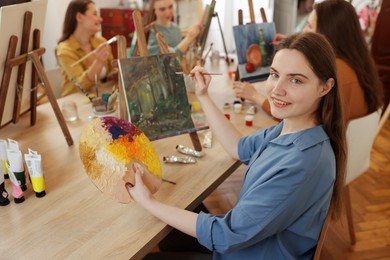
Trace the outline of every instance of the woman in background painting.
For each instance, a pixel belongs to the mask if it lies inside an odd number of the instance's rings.
[[[188,30],[184,38],[179,27],[176,23],[172,21],[174,13],[174,0],[152,0],[151,3],[149,22],[155,22],[158,32],[161,32],[164,36],[166,42],[167,42],[170,52],[175,52],[180,56],[188,51],[189,48],[199,34],[201,30],[201,26],[198,24],[191,26]],[[154,30],[152,28],[149,33],[148,42],[148,47],[149,55],[154,55],[159,54],[159,49]],[[133,40],[133,48],[135,42]],[[132,49],[130,53],[132,56]]]
[[[266,86],[267,95],[272,101],[271,106],[272,116],[284,120],[279,124],[244,137],[224,115],[207,93],[211,78],[203,68],[197,67],[192,71],[196,80],[196,95],[206,115],[211,128],[220,143],[231,157],[240,160],[248,166],[237,203],[229,212],[223,215],[215,215],[202,212],[198,214],[164,204],[155,199],[143,183],[143,178],[138,169],[133,169],[135,173],[135,183],[125,185],[133,199],[151,213],[176,229],[196,238],[198,242],[213,253],[213,259],[312,259],[315,251],[322,227],[332,201],[334,217],[338,217],[341,209],[341,194],[344,184],[346,153],[345,126],[341,106],[336,74],[335,56],[331,46],[322,35],[314,33],[295,34],[283,40],[276,48]],[[146,259],[189,259],[181,253],[173,253],[162,258],[160,253],[148,255]],[[199,254],[199,258],[192,259],[211,259],[211,255]]]
[[[358,17],[354,8],[348,1],[342,0],[326,0],[314,5],[314,9],[309,16],[304,32],[316,32],[325,36],[331,44],[336,54],[336,63],[341,97],[343,101],[343,108],[346,121],[364,116],[376,110],[382,106],[383,102],[383,90],[372,58],[359,23]],[[264,96],[257,92],[251,84],[243,82],[235,82],[233,87],[237,97],[244,98],[257,104],[262,107],[264,111],[270,113],[270,105],[268,100]],[[287,36],[280,34],[275,36],[276,43]]]
[[[68,6],[65,16],[62,35],[59,41],[56,50],[57,58],[65,80],[62,87],[61,94],[63,96],[79,91],[72,83],[71,79],[77,80],[81,87],[88,91],[93,88],[95,84],[95,80],[104,81],[112,77],[117,73],[112,68],[111,63],[113,59],[110,46],[104,43],[108,40],[104,38],[95,36],[95,34],[101,30],[101,26],[102,18],[99,16],[98,11],[93,1],[89,0],[72,0]],[[76,64],[75,63],[93,50],[95,53],[83,61]]]

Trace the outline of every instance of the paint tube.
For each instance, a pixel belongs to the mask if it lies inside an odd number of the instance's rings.
[[[43,197],[46,195],[44,177],[43,178],[41,159],[41,155],[32,153],[28,153],[30,154],[25,154],[24,156],[28,170],[32,186],[37,198]]]
[[[212,133],[211,131],[207,131],[204,136],[204,140],[203,141],[202,146],[206,148],[211,148],[212,144]]]
[[[176,163],[189,164],[193,164],[197,162],[198,161],[194,158],[189,156],[185,157],[169,156],[164,156],[163,159],[164,162],[167,163]]]
[[[200,158],[201,157],[203,156],[203,152],[194,150],[194,149],[187,147],[181,146],[183,145],[177,145],[176,148],[177,151],[184,154]]]
[[[21,189],[24,191],[27,189],[26,182],[25,173],[23,163],[22,155],[20,151],[21,150],[15,150],[7,149],[7,155],[10,166],[10,168],[16,177],[20,184]]]
[[[33,150],[29,148],[28,149],[28,154],[33,154],[37,155],[38,153],[38,152]]]
[[[5,182],[4,184],[5,179],[4,178],[4,172],[3,167],[0,167],[0,206],[5,206],[9,204],[8,193],[5,188]]]
[[[21,203],[25,200],[23,192],[20,186],[20,184],[11,168],[10,164],[7,164],[7,168],[10,180],[12,185],[11,184],[12,190],[12,194],[14,198],[14,202],[17,203]]]
[[[19,148],[18,142],[12,139],[9,139],[8,137],[8,149],[16,151],[20,149]]]
[[[6,152],[8,145],[6,140],[0,139],[0,166],[2,169],[3,174],[5,179],[8,179],[8,174],[6,166],[8,161],[7,152]]]

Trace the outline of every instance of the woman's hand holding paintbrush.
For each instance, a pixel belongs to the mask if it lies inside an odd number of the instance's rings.
[[[112,43],[117,41],[118,37],[119,36],[114,36],[106,42],[105,42],[100,45],[94,50],[90,52],[83,57],[72,64],[71,63],[71,67],[73,67],[79,63],[83,61],[93,55],[96,54],[97,57],[95,58],[102,60],[106,60],[104,59],[108,58],[103,56],[108,54],[104,51],[103,51],[105,47],[106,47]]]

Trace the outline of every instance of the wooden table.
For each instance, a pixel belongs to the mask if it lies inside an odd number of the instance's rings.
[[[59,105],[68,100],[76,101],[80,119],[74,123],[67,123],[75,144],[69,147],[64,138],[50,105],[46,104],[37,108],[37,124],[33,127],[29,127],[29,115],[24,115],[18,124],[8,126],[0,130],[0,139],[10,138],[17,140],[23,154],[30,148],[42,154],[43,168],[46,186],[46,197],[36,198],[30,183],[24,195],[26,200],[20,204],[14,204],[12,196],[10,205],[0,208],[0,258],[7,259],[140,259],[152,249],[164,237],[168,234],[171,228],[148,213],[138,203],[122,204],[114,202],[96,188],[85,172],[79,158],[78,143],[81,130],[89,122],[88,117],[91,113],[91,106],[84,102],[85,98],[81,93],[59,99]],[[241,163],[231,159],[214,138],[212,148],[203,150],[207,154],[194,165],[162,164],[164,178],[174,181],[177,185],[164,182],[155,196],[161,201],[182,208],[193,209],[236,169]],[[213,77],[210,93],[221,107],[224,102],[230,102],[234,100],[230,79],[225,75]],[[243,133],[247,134],[276,122],[260,110],[255,117],[253,127],[246,127],[243,118],[246,113],[236,114],[231,113],[231,119]],[[152,142],[160,156],[177,154],[175,148],[177,144],[191,146],[190,135],[182,135]],[[11,193],[10,181],[6,179],[6,190]],[[227,71],[228,67],[221,62],[219,70]],[[210,63],[209,71],[217,70]]]

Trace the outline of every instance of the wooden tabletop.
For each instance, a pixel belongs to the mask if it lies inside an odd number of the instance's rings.
[[[140,259],[150,251],[162,238],[168,234],[171,228],[151,215],[135,202],[128,204],[116,203],[97,189],[84,171],[78,152],[78,141],[82,129],[89,121],[88,116],[92,114],[91,105],[86,103],[83,94],[75,94],[58,100],[60,107],[63,102],[71,100],[77,103],[80,120],[67,124],[74,140],[74,146],[68,146],[50,104],[40,105],[37,110],[37,123],[34,127],[29,126],[29,114],[23,116],[17,125],[9,125],[0,130],[0,139],[10,138],[18,141],[22,154],[27,153],[28,147],[42,154],[42,163],[47,195],[41,198],[36,198],[29,181],[27,190],[24,194],[26,200],[20,204],[15,204],[11,195],[11,204],[0,208],[0,254],[2,259],[119,259]],[[168,164],[162,163],[163,177],[177,183],[176,185],[164,182],[155,195],[160,201],[182,208],[193,209],[236,169],[241,163],[231,159],[214,138],[212,148],[204,148],[205,156],[199,159],[197,163],[192,165]],[[231,119],[245,135],[262,128],[276,123],[273,119],[260,110],[256,114],[252,128],[245,125],[244,118],[246,110],[250,104],[244,104],[243,113],[235,114],[229,108],[225,112],[231,114]],[[210,94],[221,108],[224,102],[234,102],[231,81],[226,74],[222,76],[214,76],[210,90]],[[152,142],[162,161],[162,157],[168,155],[178,155],[175,149],[176,145],[192,146],[189,135],[181,135]],[[220,64],[210,64],[208,69],[213,72],[232,70],[222,60]],[[6,189],[11,194],[10,180],[6,180]],[[199,133],[201,141],[204,133]]]

